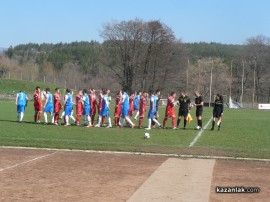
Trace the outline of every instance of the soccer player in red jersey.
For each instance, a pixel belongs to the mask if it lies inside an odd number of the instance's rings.
[[[139,128],[142,128],[143,119],[145,115],[146,109],[146,102],[147,94],[146,92],[142,92],[144,93],[140,96],[139,109]]]
[[[89,96],[91,107],[91,111],[90,113],[91,117],[91,121],[92,123],[90,124],[94,125],[94,120],[96,112],[97,101],[96,96],[95,89],[92,88],[91,90],[91,94],[90,92]]]
[[[75,99],[76,101],[76,125],[80,125],[80,122],[83,111],[83,107],[82,94],[83,96],[82,90],[79,90],[78,94],[77,94]]]
[[[59,114],[61,109],[61,101],[60,90],[61,89],[57,88],[56,87],[55,92],[53,96],[54,104],[54,124],[57,125],[58,125]]]
[[[176,94],[175,92],[171,92],[171,93],[167,101],[167,105],[165,113],[165,117],[163,121],[163,126],[164,130],[166,127],[166,123],[168,118],[172,118],[172,125],[173,129],[176,129],[176,118],[175,114],[174,107],[177,103],[177,101],[175,101]]]
[[[34,100],[34,107],[35,111],[34,118],[35,123],[39,123],[41,119],[42,107],[41,94],[41,90],[39,86],[37,86],[33,96]]]
[[[120,120],[122,106],[120,102],[121,98],[121,91],[119,91],[116,96],[115,105],[114,118],[115,116],[114,120],[116,127],[119,123],[119,118]]]
[[[102,107],[102,100],[103,96],[102,93],[104,89],[102,87],[102,91],[101,89],[99,96],[98,97],[98,105],[97,103],[98,107],[98,114],[100,114]],[[105,121],[105,117],[102,117],[102,119],[101,124],[104,125]],[[98,120],[97,121],[98,123]]]
[[[135,94],[136,93],[132,92],[129,98],[129,106],[130,104],[128,115],[129,117],[133,117],[132,116],[134,112],[134,98]]]

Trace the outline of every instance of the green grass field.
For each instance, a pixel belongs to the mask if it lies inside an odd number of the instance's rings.
[[[189,145],[199,132],[194,129],[196,125],[195,116],[195,110],[190,111],[194,120],[187,126],[187,130],[157,129],[150,130],[151,139],[143,139],[145,130],[136,128],[132,129],[126,128],[122,129],[114,128],[110,129],[104,128],[89,128],[78,126],[72,126],[68,127],[60,126],[37,124],[33,124],[33,103],[29,102],[25,115],[23,124],[16,122],[16,107],[15,102],[7,101],[0,101],[0,146],[13,146],[74,149],[89,150],[102,150],[125,151],[164,153],[190,154],[197,155],[207,155],[260,158],[270,158],[270,111],[225,109],[221,131],[210,131],[211,123],[203,132],[201,136],[193,147],[189,148]],[[212,108],[205,108],[203,119],[205,125],[211,116]],[[160,121],[163,121],[164,107],[160,107]],[[171,120],[169,120],[168,127],[171,127]],[[144,124],[146,127],[146,118]],[[181,122],[181,127],[183,126],[183,122]]]
[[[4,93],[11,94],[17,93],[21,90],[24,90],[26,93],[31,94],[33,93],[37,85],[41,87],[41,89],[46,89],[44,88],[49,87],[53,93],[54,91],[54,89],[59,86],[51,84],[41,82],[37,82],[31,81],[21,80],[5,79],[1,78],[0,81],[0,93]]]

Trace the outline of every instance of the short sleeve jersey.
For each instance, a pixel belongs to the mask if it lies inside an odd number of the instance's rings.
[[[201,96],[197,97],[195,99],[195,104],[201,104],[203,101],[203,97]],[[201,106],[197,106],[197,108],[201,108],[204,106],[199,105]]]
[[[187,96],[180,96],[178,100],[180,105],[180,110],[188,110],[190,102],[190,98]]]

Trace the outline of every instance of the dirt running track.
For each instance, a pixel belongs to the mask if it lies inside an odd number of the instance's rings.
[[[28,149],[0,148],[0,201],[63,201],[67,202],[72,201],[167,201],[269,201],[270,197],[270,164],[266,162],[227,161],[223,160],[180,159],[157,156],[122,154],[105,154],[81,152],[60,151],[36,149]],[[215,193],[215,186],[231,186],[260,187],[260,193],[254,194],[220,194]]]

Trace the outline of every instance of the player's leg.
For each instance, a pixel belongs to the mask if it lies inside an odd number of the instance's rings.
[[[18,123],[20,119],[20,112],[19,105],[17,105],[17,119]]]
[[[165,130],[166,126],[166,125],[168,118],[169,117],[165,117],[163,121],[163,127]]]
[[[143,117],[139,117],[139,128],[142,128],[143,121]]]
[[[92,114],[91,117],[91,125],[94,125],[95,114]]]
[[[112,128],[112,125],[110,116],[108,115],[107,117],[109,125],[108,124],[107,128]]]
[[[220,113],[220,116],[218,118],[218,123],[217,121],[218,128],[218,132],[220,130],[222,119],[222,115]]]
[[[176,118],[174,114],[172,117],[172,126],[174,130],[177,129],[176,126]]]
[[[134,118],[136,121],[139,115],[139,109],[138,111],[137,109],[136,114]]]
[[[69,123],[69,116],[67,115],[65,115],[65,126],[71,125]]]
[[[55,125],[58,125],[59,113],[56,109],[54,115],[54,121]]]
[[[37,121],[38,112],[35,108],[34,119],[35,124]]]
[[[38,111],[37,118],[37,122],[40,122],[41,121],[41,117],[42,111]]]
[[[157,121],[159,120],[155,119],[155,117],[151,120],[158,125],[160,128],[161,126],[161,124]]]
[[[69,120],[72,110],[72,107],[66,107],[65,110],[65,114],[64,112],[65,118],[65,125],[63,126],[69,126],[70,125]]]
[[[24,116],[24,112],[21,112],[20,115],[20,122],[22,122]]]
[[[130,124],[133,129],[135,127],[135,123],[134,125],[133,123],[128,116],[125,116],[125,120],[128,121],[126,122]]]
[[[19,122],[23,122],[22,121],[24,114],[25,106],[23,105],[19,105],[18,113],[19,111],[18,115],[19,113],[18,120]]]
[[[102,123],[102,117],[100,113],[98,117],[98,123],[94,126],[96,127],[100,127],[101,121]]]
[[[186,111],[185,111],[183,115],[184,115],[184,129],[186,129],[187,119],[188,114],[188,110]]]
[[[214,130],[215,124],[215,116],[213,116],[212,121],[212,126],[211,130]]]
[[[148,117],[148,127],[144,129],[147,130],[151,130],[151,128],[152,118],[150,117]]]
[[[119,122],[119,127],[122,128],[125,120],[125,119],[121,114]]]
[[[53,106],[50,107],[51,123],[54,124],[54,117]]]
[[[60,119],[64,119],[62,118],[65,117],[65,111],[63,111],[60,117]]]
[[[177,127],[178,129],[181,121],[181,117],[183,116],[182,110],[181,112],[179,108],[178,115],[177,123]]]
[[[44,116],[44,124],[47,124],[47,115],[46,111],[43,112]]]
[[[91,123],[91,119],[90,115],[87,115],[87,119],[88,123],[86,127],[91,127],[92,126]]]
[[[177,123],[177,127],[178,129],[181,121],[181,116],[178,116]]]

